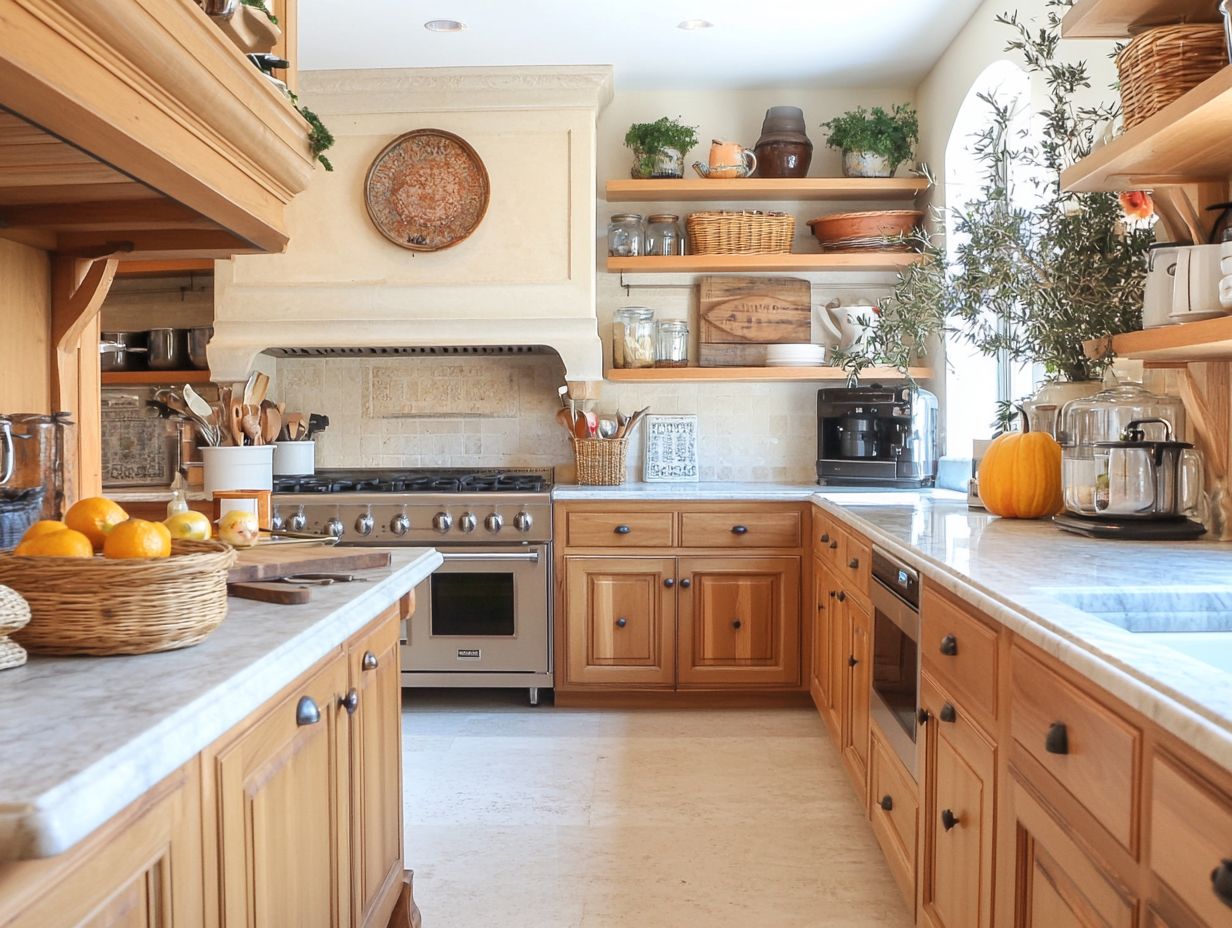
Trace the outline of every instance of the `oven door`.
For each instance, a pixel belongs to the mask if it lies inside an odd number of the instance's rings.
[[[425,588],[416,596],[416,608],[408,621],[402,651],[403,672],[450,673],[546,673],[549,669],[550,630],[549,593],[549,546],[529,545],[521,547],[502,546],[455,548],[438,546],[445,563],[431,575]]]
[[[873,661],[870,706],[870,713],[892,748],[914,777],[917,770],[916,738],[919,702],[919,613],[874,578],[869,587],[874,608],[872,653]]]

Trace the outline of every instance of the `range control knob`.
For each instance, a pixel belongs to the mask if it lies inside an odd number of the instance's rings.
[[[465,511],[459,518],[459,528],[462,532],[467,533],[474,531],[477,526],[477,520],[474,514]]]
[[[332,517],[327,522],[325,526],[326,533],[336,538],[340,538],[344,532],[344,527],[341,521],[336,517]]]
[[[405,513],[400,513],[393,518],[390,523],[390,529],[393,534],[397,536],[405,535],[410,528],[410,521],[408,517]]]
[[[485,518],[484,523],[486,529],[491,533],[499,533],[503,525],[503,517],[497,513],[491,513]]]
[[[361,535],[366,536],[372,533],[375,525],[373,517],[370,512],[365,512],[358,517],[355,522],[355,529]]]
[[[435,531],[439,533],[444,534],[448,532],[452,526],[453,520],[449,513],[442,511],[435,514],[432,520],[432,524]]]
[[[306,517],[301,506],[301,508],[287,519],[286,525],[288,530],[295,532],[303,532],[307,524]]]
[[[513,522],[514,527],[520,532],[524,533],[530,531],[533,523],[532,517],[528,512],[522,511],[514,515]]]

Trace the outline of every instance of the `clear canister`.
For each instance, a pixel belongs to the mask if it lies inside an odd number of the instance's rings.
[[[680,228],[678,214],[653,214],[648,217],[645,235],[645,254],[656,256],[672,256],[684,254],[684,237]]]
[[[650,367],[654,362],[654,324],[655,310],[644,307],[624,307],[615,311],[613,318],[613,368]],[[645,363],[634,363],[639,359],[645,360],[647,354],[649,360]]]
[[[683,321],[659,321],[656,326],[656,342],[655,367],[672,368],[688,366],[688,324]]]
[[[637,257],[645,254],[645,235],[643,217],[637,213],[613,214],[608,226],[608,237],[609,255],[615,257]]]

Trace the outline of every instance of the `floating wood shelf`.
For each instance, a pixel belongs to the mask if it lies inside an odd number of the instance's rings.
[[[195,370],[139,371],[126,371],[104,372],[101,375],[102,386],[124,386],[178,384],[184,383],[195,384],[211,383],[210,371],[206,370]]]
[[[1147,27],[1182,22],[1219,22],[1217,4],[1208,0],[1078,0],[1062,20],[1062,34],[1065,39],[1084,38],[1118,39],[1127,37]]]
[[[686,367],[672,368],[607,369],[604,378],[614,382],[640,382],[644,383],[663,382],[742,381],[759,382],[792,381],[845,381],[849,375],[844,369],[831,367],[748,367],[744,368],[726,367]],[[895,368],[868,368],[860,376],[861,381],[896,381],[905,379],[903,373]],[[932,379],[934,372],[929,368],[911,368],[908,373],[916,380]]]
[[[1206,180],[1225,180],[1232,171],[1232,149],[1226,143],[1232,132],[1232,67],[1227,67],[1171,104],[1064,171],[1061,179],[1064,190],[1082,192],[1122,190],[1181,185]]]
[[[751,178],[713,179],[612,180],[606,183],[605,197],[608,202],[780,201],[828,200],[833,201],[857,200],[911,200],[928,188],[928,182],[921,177],[865,178],[825,177],[790,179],[761,179]]]
[[[648,256],[628,258],[608,257],[606,267],[607,272],[654,273],[690,273],[769,271],[897,271],[921,260],[923,256],[914,252],[853,252],[824,254],[706,255],[664,256]]]
[[[1127,333],[1112,337],[1112,350],[1119,357],[1165,362],[1232,360],[1232,315],[1217,318]],[[1084,342],[1084,349],[1089,357],[1099,357],[1104,354],[1105,340],[1098,339]]]

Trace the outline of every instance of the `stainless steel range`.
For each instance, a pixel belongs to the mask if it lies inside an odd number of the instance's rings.
[[[539,687],[552,687],[551,630],[551,470],[322,470],[311,476],[274,478],[273,527],[333,535],[346,545],[436,547],[445,562],[431,577],[427,594],[417,597],[416,609],[403,628],[402,686],[528,687],[531,704],[537,703]]]

